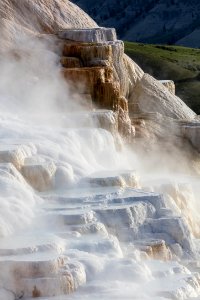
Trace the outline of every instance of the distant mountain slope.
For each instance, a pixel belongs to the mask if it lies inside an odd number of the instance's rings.
[[[141,42],[177,44],[194,47],[200,47],[200,0],[133,0],[99,0],[95,1],[89,0],[74,0],[71,2],[74,2],[86,11],[99,25],[116,27],[120,38],[125,40]]]

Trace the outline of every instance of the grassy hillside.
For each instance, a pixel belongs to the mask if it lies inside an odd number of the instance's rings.
[[[141,66],[144,71],[152,75],[158,79],[170,79],[175,81],[176,87],[176,94],[184,100],[187,104],[190,107],[198,114],[200,114],[200,50],[190,48],[174,46],[152,45],[139,43],[125,42],[125,52],[137,63]]]

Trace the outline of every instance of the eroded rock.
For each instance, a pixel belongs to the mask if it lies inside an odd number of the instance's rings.
[[[32,187],[39,191],[44,191],[53,187],[53,177],[56,171],[56,167],[54,163],[52,162],[48,162],[50,163],[36,164],[27,164],[23,166],[21,171],[24,177],[29,183]]]

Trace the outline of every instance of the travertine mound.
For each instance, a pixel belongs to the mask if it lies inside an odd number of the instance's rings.
[[[76,92],[87,105],[89,111],[71,112],[70,108],[61,112],[53,112],[49,123],[22,122],[19,115],[12,123],[0,108],[1,143],[0,156],[0,300],[34,299],[61,299],[63,294],[68,294],[83,286],[81,299],[95,299],[94,291],[100,292],[106,299],[129,299],[124,294],[126,282],[136,284],[139,279],[141,292],[148,285],[155,285],[156,275],[159,279],[163,273],[171,285],[163,290],[163,284],[156,284],[160,288],[154,295],[168,295],[174,299],[188,299],[190,295],[199,295],[199,273],[189,272],[183,265],[172,262],[163,263],[173,258],[186,260],[195,259],[196,250],[193,232],[197,235],[196,228],[199,224],[192,217],[192,210],[188,202],[189,189],[178,186],[165,186],[161,191],[164,195],[142,191],[136,173],[132,171],[132,163],[127,164],[124,156],[129,155],[128,148],[121,157],[116,149],[120,144],[118,132],[130,142],[134,143],[138,136],[137,126],[149,132],[148,145],[154,133],[158,141],[162,141],[172,134],[176,140],[182,133],[183,118],[192,119],[195,115],[185,104],[154,79],[143,73],[141,69],[125,55],[123,42],[117,40],[113,29],[97,28],[95,23],[67,1],[15,0],[13,2],[3,1],[1,14],[7,27],[3,27],[5,37],[18,38],[19,32],[42,33],[59,33],[53,37],[60,47],[61,64],[59,66],[59,56],[56,70],[73,83]],[[166,271],[161,268],[153,273],[146,262],[141,261],[140,255],[159,260],[155,263],[166,266]],[[149,110],[140,112],[143,101],[149,101]],[[151,159],[148,151],[142,156],[143,164]],[[180,282],[181,277],[181,284],[171,290],[172,283]],[[60,124],[53,123],[54,113]],[[117,285],[123,294],[122,298],[118,295]],[[51,49],[47,48],[39,55],[44,55]],[[40,108],[35,104],[36,95],[32,100],[39,112]],[[49,110],[42,115],[46,121]],[[23,88],[27,73],[23,73]],[[56,77],[57,72],[51,69],[52,75]],[[153,185],[147,185],[147,189],[153,190]],[[146,97],[137,98],[138,92]],[[48,92],[47,96],[48,104],[51,98]],[[33,53],[30,47],[26,54]],[[23,107],[25,114],[32,117]],[[23,59],[24,52],[18,56]],[[160,165],[159,155],[156,162]],[[89,25],[94,28],[84,29]],[[82,89],[77,88],[82,82]],[[125,164],[127,169],[120,169]],[[14,80],[9,78],[11,83],[9,89]],[[69,26],[80,27],[70,29]],[[138,295],[137,299],[144,299]],[[191,285],[188,289],[188,280]],[[6,236],[15,233],[10,237]]]
[[[168,89],[163,87],[163,85],[148,74],[144,74],[141,80],[137,83],[135,87],[133,97],[132,95],[131,102],[139,103],[139,107],[142,112],[158,112],[163,115],[169,117],[177,119],[186,119],[190,120],[194,119],[196,114],[179,98],[172,94]]]
[[[77,28],[84,28],[97,27],[97,25],[87,14],[74,4],[69,1],[57,0],[36,0],[32,1],[26,0],[2,0],[0,4],[0,26],[1,36],[6,39],[7,42],[15,40],[19,38],[19,35],[40,33],[54,33],[59,29],[76,27]]]

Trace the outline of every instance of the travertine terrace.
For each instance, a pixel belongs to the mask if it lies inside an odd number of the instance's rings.
[[[62,40],[63,55],[61,61],[63,67],[62,71],[65,78],[74,85],[75,90],[80,89],[81,97],[85,98],[84,94],[92,96],[91,97],[94,108],[100,108],[109,110],[113,110],[116,114],[118,121],[118,129],[120,134],[130,141],[134,136],[134,129],[129,118],[128,107],[128,101],[125,96],[127,93],[126,79],[121,74],[125,73],[125,67],[123,59],[124,52],[123,43],[117,40],[115,30],[107,28],[95,28],[93,29],[71,29],[63,30],[58,33],[58,37]],[[76,66],[72,67],[72,61],[76,62]]]
[[[169,126],[173,129],[170,135],[183,138],[183,144],[185,137],[199,151],[199,147],[196,142],[196,133],[198,135],[198,120],[194,112],[187,107],[180,98],[176,97],[175,92],[175,86],[173,82],[169,80],[157,81],[148,74],[144,74],[142,70],[124,54],[124,46],[122,41],[117,40],[115,29],[111,28],[92,28],[88,29],[69,29],[58,31],[62,51],[61,62],[63,67],[62,72],[66,80],[70,82],[76,91],[79,90],[82,98],[87,100],[85,106],[96,109],[100,108],[114,111],[116,114],[118,131],[126,140],[130,142],[134,139],[136,129],[139,136],[152,136],[157,138],[159,130],[160,122],[162,122],[161,129],[163,135],[167,135]],[[150,119],[154,124],[154,128],[148,124]],[[190,121],[194,125],[193,130],[186,128],[191,128]],[[139,124],[146,124],[145,129]],[[159,113],[159,121],[156,119]]]
[[[173,82],[159,82],[141,70],[124,52],[123,42],[118,40],[114,28],[101,28],[86,14],[68,1],[50,0],[25,1],[4,0],[0,14],[2,26],[4,50],[12,49],[10,58],[15,67],[14,80],[5,85],[0,70],[0,129],[0,300],[37,299],[43,300],[90,299],[154,299],[158,300],[169,299],[185,300],[200,296],[199,235],[199,218],[196,202],[198,192],[199,156],[200,144],[198,138],[200,133],[198,116],[175,95]],[[35,38],[34,43],[52,40],[53,48],[42,50],[34,63],[26,65],[22,82],[16,72],[23,67],[23,59],[14,30]],[[23,96],[27,88],[34,108],[42,90],[46,104],[44,111],[40,105],[35,114],[30,110],[24,114],[26,108]],[[45,91],[39,82],[43,79],[39,71],[46,68],[52,61],[42,62],[51,50],[51,58],[56,56],[57,65],[45,71],[43,85],[47,84]],[[49,110],[52,94],[66,87],[60,97],[66,101],[62,109],[57,111],[61,99]],[[76,100],[82,103],[76,110],[71,110],[71,103]],[[160,146],[169,154],[168,161],[158,150]],[[40,63],[38,71],[34,74],[38,59]],[[167,164],[169,174],[164,174],[164,168]],[[176,168],[181,174],[170,172]],[[54,87],[54,77],[59,78]],[[33,67],[34,73],[26,74]],[[179,163],[184,161],[186,169]],[[15,66],[15,58],[19,64]]]

